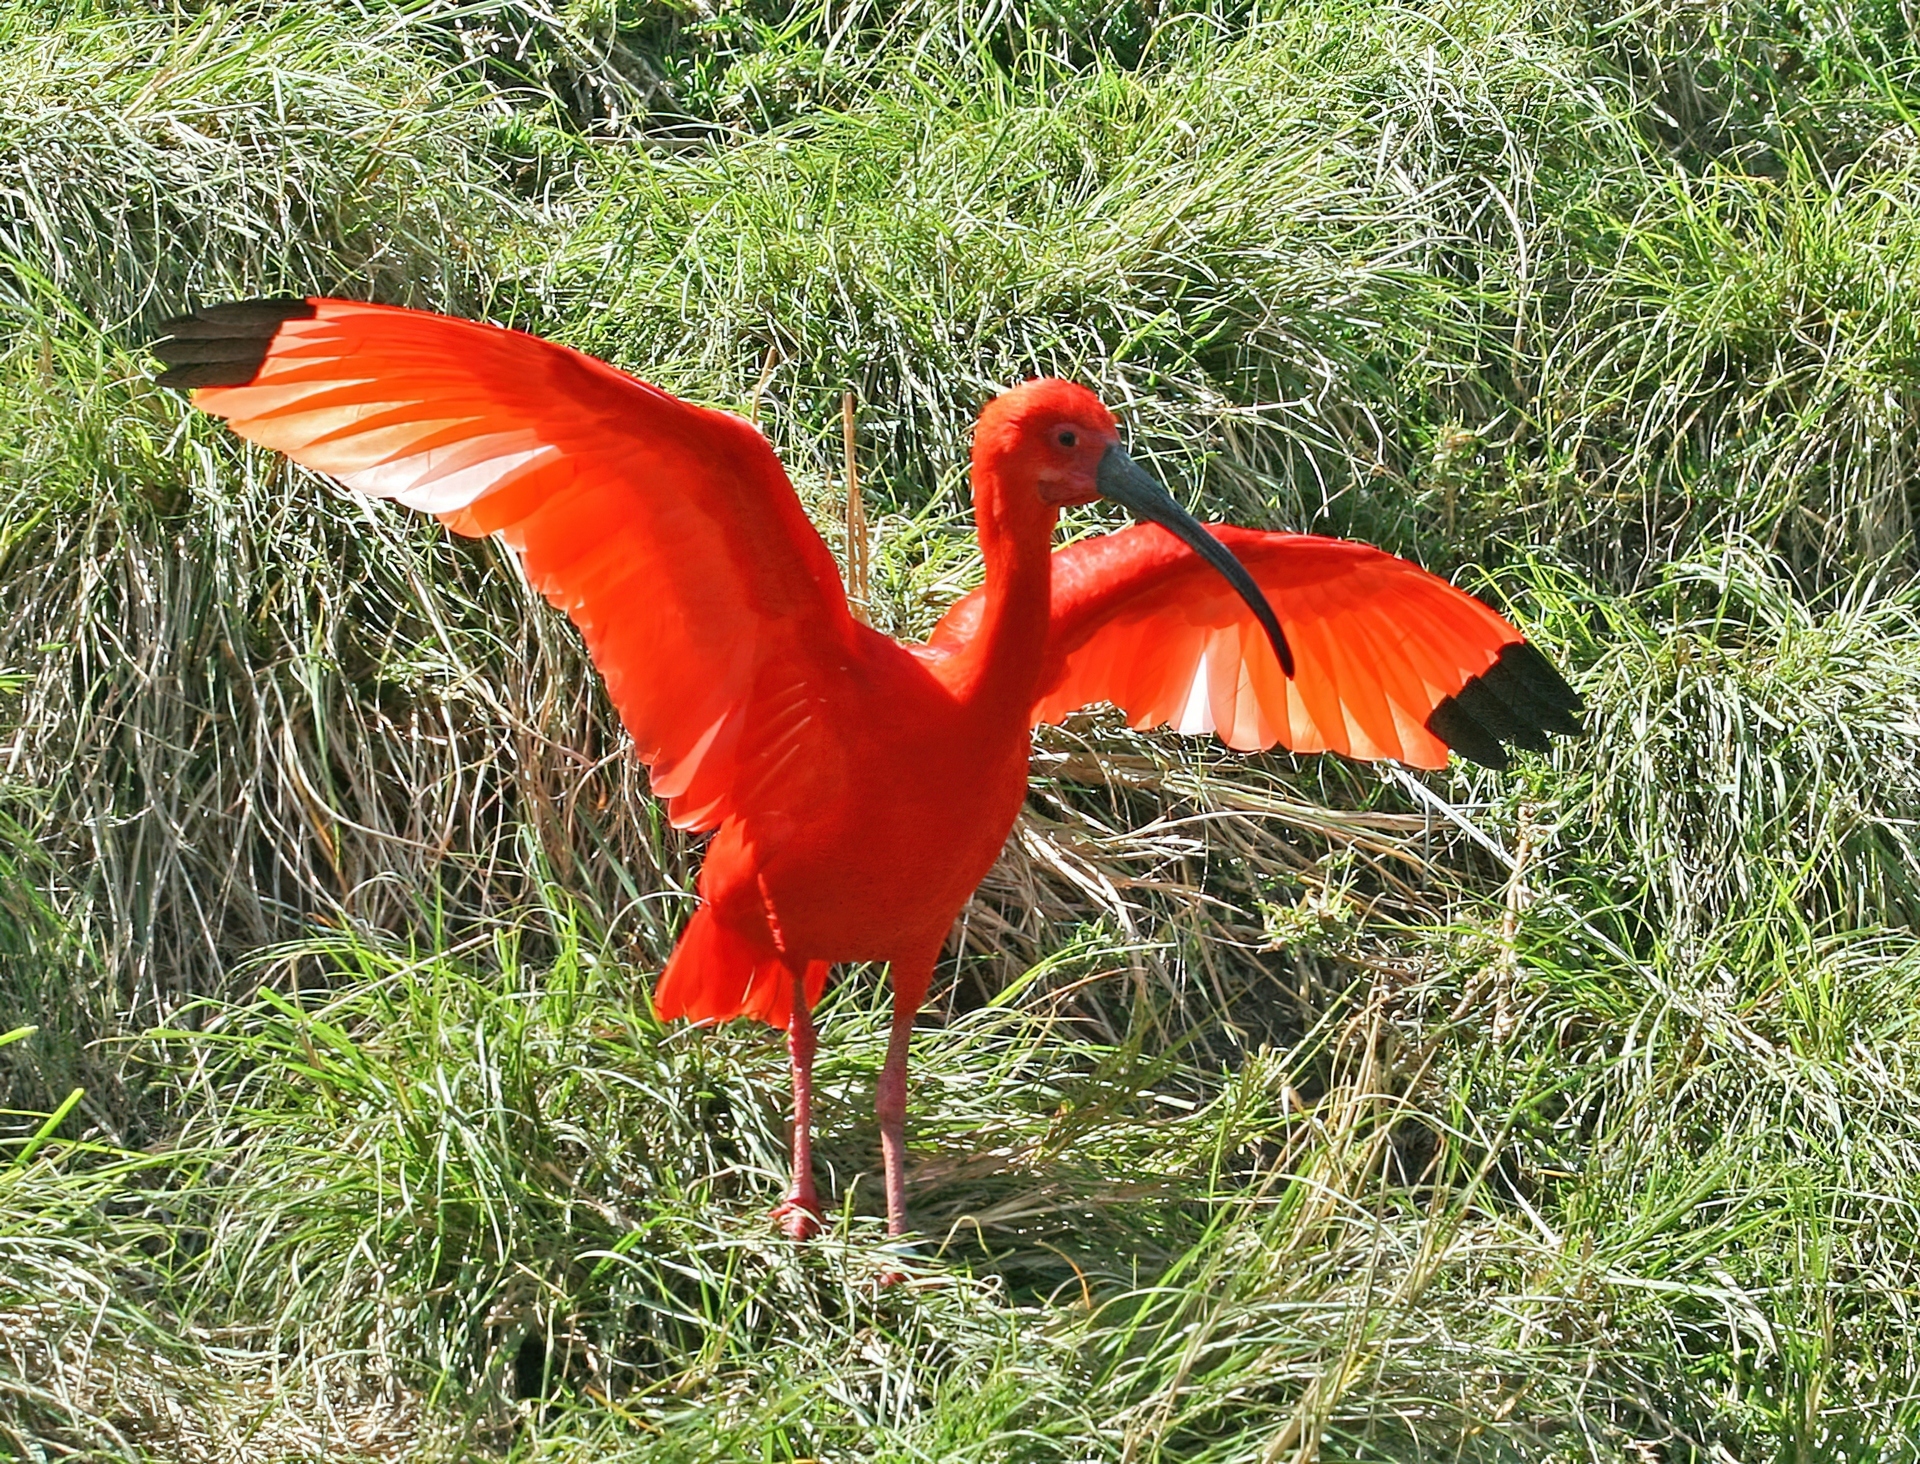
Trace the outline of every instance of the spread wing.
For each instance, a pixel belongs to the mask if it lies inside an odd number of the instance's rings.
[[[1475,598],[1404,560],[1363,544],[1321,537],[1209,525],[1258,582],[1278,614],[1297,663],[1292,679],[1283,674],[1264,632],[1226,581],[1163,528],[1143,524],[1054,551],[1049,641],[1033,721],[1051,723],[1092,702],[1115,703],[1137,729],[1167,724],[1184,733],[1215,732],[1234,749],[1288,748],[1442,768],[1451,749],[1495,769],[1510,763],[1505,744],[1545,751],[1549,732],[1579,735],[1582,701],[1549,662],[1509,623]],[[933,646],[965,640],[981,615],[977,591],[954,606],[934,633]]]
[[[694,829],[801,808],[821,796],[840,765],[826,707],[844,674],[853,627],[836,567],[764,437],[743,419],[683,402],[585,355],[514,330],[411,310],[325,299],[252,301],[209,307],[171,322],[155,353],[170,366],[159,382],[194,389],[193,401],[241,434],[359,490],[433,513],[462,535],[500,534],[520,556],[529,581],[574,620],[675,824]]]

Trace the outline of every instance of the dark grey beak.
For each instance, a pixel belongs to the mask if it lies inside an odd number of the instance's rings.
[[[1122,505],[1138,517],[1157,523],[1176,535],[1222,575],[1246,603],[1265,630],[1284,673],[1291,678],[1295,669],[1292,653],[1275,614],[1260,587],[1236,557],[1173,499],[1166,489],[1139,467],[1117,443],[1106,449],[1097,469],[1096,486],[1101,496]]]

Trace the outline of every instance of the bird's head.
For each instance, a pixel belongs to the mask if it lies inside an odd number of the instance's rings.
[[[982,411],[973,450],[976,465],[992,464],[996,480],[1015,493],[1029,494],[1048,510],[1087,503],[1101,496],[1097,478],[1105,452],[1119,448],[1118,428],[1111,413],[1088,388],[1055,377],[1028,381],[990,400]]]
[[[1052,377],[1024,382],[988,402],[980,415],[973,452],[976,512],[984,519],[995,517],[1009,523],[1044,524],[1049,535],[1061,508],[1105,498],[1175,534],[1228,580],[1266,630],[1284,671],[1293,674],[1291,651],[1265,595],[1239,561],[1123,450],[1113,415],[1088,388]]]

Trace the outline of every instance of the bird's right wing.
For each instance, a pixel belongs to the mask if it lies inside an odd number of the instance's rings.
[[[592,358],[518,331],[417,311],[328,299],[252,301],[209,307],[171,322],[154,352],[169,365],[161,384],[193,388],[193,402],[247,437],[361,491],[433,513],[462,535],[500,534],[519,555],[529,581],[575,621],[675,825],[709,829],[728,817],[788,817],[831,792],[841,757],[831,715],[854,633],[837,569],[764,437],[742,418],[688,404]]]
[[[1507,621],[1473,597],[1411,563],[1368,545],[1316,536],[1208,526],[1250,573],[1274,608],[1296,661],[1292,677],[1283,672],[1267,635],[1227,581],[1166,529],[1145,523],[1055,550],[1048,640],[1033,721],[1053,722],[1086,705],[1109,701],[1140,729],[1166,724],[1182,732],[1214,733],[1236,750],[1281,745],[1300,752],[1331,751],[1431,768],[1445,766],[1449,748],[1496,769],[1508,765],[1507,743],[1544,751],[1548,732],[1578,735],[1581,700],[1546,659]],[[934,647],[965,640],[984,605],[978,590],[955,605],[933,633]]]

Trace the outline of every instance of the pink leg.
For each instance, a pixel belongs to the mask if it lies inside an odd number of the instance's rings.
[[[792,1179],[788,1195],[772,1214],[786,1234],[798,1242],[820,1233],[822,1214],[813,1178],[811,1155],[811,1070],[816,1049],[815,1031],[806,999],[803,974],[796,972],[789,1037],[794,1102]]]
[[[906,1155],[905,1139],[906,1083],[910,1039],[915,1018],[927,991],[937,951],[922,961],[895,961],[890,971],[894,990],[894,1008],[886,1059],[876,1087],[876,1111],[880,1125],[885,1174],[888,1236],[899,1236],[907,1230],[904,1168]]]
[[[909,1044],[915,1013],[896,1004],[885,1063],[876,1087],[876,1110],[880,1125],[885,1174],[888,1236],[902,1235],[907,1228],[904,1178],[906,1073]]]

